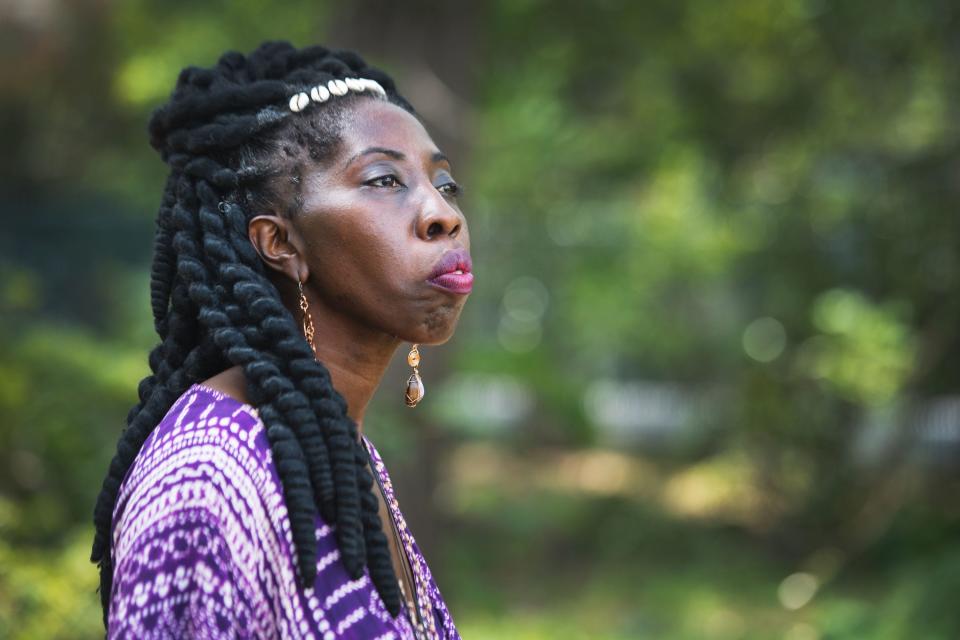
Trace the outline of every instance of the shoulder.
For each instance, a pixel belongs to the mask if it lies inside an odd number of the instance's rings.
[[[121,487],[114,515],[112,548],[114,575],[110,617],[118,629],[135,630],[141,622],[169,630],[176,624],[193,624],[208,631],[221,624],[245,626],[252,619],[271,620],[268,603],[262,590],[260,568],[265,548],[282,557],[285,540],[275,515],[283,501],[275,479],[262,423],[253,408],[195,384],[175,402],[144,444]]]
[[[179,492],[195,488],[201,479],[207,489],[225,489],[229,486],[262,478],[271,461],[270,451],[257,410],[209,388],[193,385],[177,399],[143,444],[121,486],[114,515],[116,521],[138,501],[146,499],[152,502],[165,491]]]
[[[261,502],[269,502],[273,494],[279,496],[270,450],[262,423],[255,409],[209,388],[194,384],[176,401],[145,442],[122,483],[114,513],[114,544],[123,546],[121,536],[156,526],[158,520],[190,508],[207,510],[208,515],[228,517],[227,509],[242,513]]]

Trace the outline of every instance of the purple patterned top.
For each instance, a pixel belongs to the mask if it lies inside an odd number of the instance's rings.
[[[209,387],[195,384],[175,402],[164,418],[150,434],[123,481],[113,516],[112,562],[115,569],[108,618],[108,638],[310,638],[328,640],[340,638],[396,640],[417,638],[406,607],[395,620],[389,615],[366,570],[358,580],[350,579],[340,561],[332,526],[317,517],[317,578],[312,588],[302,589],[297,583],[291,532],[281,486],[263,426],[256,409]],[[460,639],[439,590],[396,505],[390,480],[382,461],[371,442],[365,440],[415,570],[415,586],[425,611],[432,613],[425,625],[429,636],[449,640]]]

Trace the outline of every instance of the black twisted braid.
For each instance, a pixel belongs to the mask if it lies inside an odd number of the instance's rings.
[[[339,147],[342,117],[355,101],[378,95],[370,91],[352,92],[294,114],[287,105],[291,95],[332,79],[355,77],[375,79],[386,91],[386,99],[414,114],[412,107],[396,93],[393,80],[352,53],[315,46],[298,50],[286,42],[265,42],[248,56],[230,51],[211,69],[188,67],[182,71],[169,101],[154,112],[149,125],[150,141],[171,168],[157,216],[151,279],[151,306],[160,343],[149,354],[150,373],[138,386],[139,401],[131,410],[94,509],[95,535],[91,558],[100,565],[100,593],[106,623],[112,586],[111,545],[112,514],[121,482],[150,432],[188,387],[234,365],[242,365],[251,401],[258,407],[282,484],[296,549],[298,578],[304,587],[312,585],[316,575],[315,515],[334,525],[344,568],[356,579],[366,567],[386,607],[394,617],[401,611],[400,594],[367,465],[369,460],[345,403],[300,331],[297,321],[283,305],[247,235],[247,222],[254,211],[272,210],[295,216],[300,209],[299,177],[309,162],[321,163]]]

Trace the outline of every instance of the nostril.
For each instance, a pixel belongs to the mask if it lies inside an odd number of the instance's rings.
[[[436,222],[429,224],[427,231],[428,237],[432,237],[443,230],[440,224]]]
[[[452,237],[456,236],[460,229],[460,225],[456,224],[453,228],[450,233],[451,237]]]

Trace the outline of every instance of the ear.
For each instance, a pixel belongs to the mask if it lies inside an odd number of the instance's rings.
[[[289,219],[274,215],[260,215],[251,219],[248,224],[248,234],[254,248],[268,267],[286,275],[293,282],[299,281],[306,282],[310,271],[300,249],[303,245],[301,237]]]

